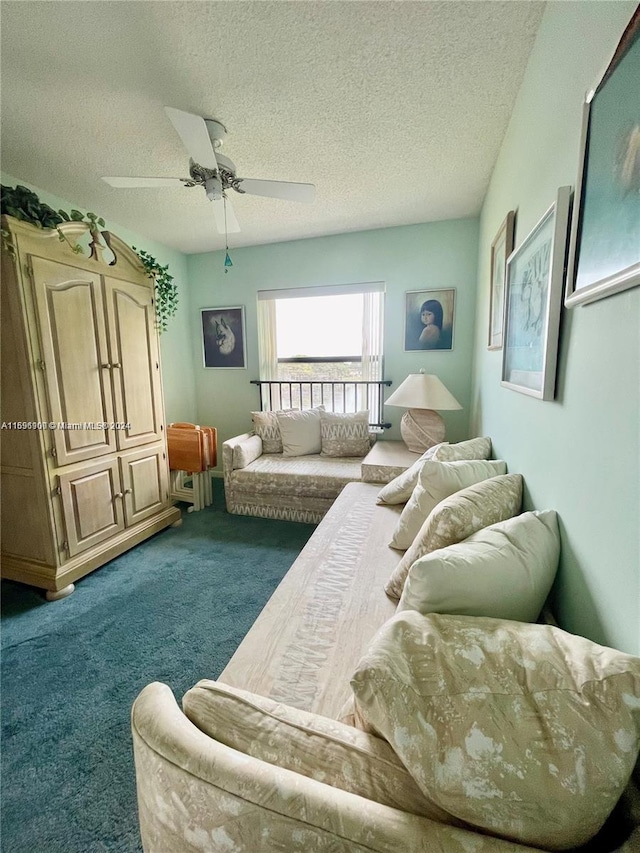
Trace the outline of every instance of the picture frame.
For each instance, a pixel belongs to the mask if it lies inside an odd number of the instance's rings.
[[[503,345],[505,292],[506,280],[506,262],[514,247],[515,212],[510,210],[501,225],[491,245],[490,283],[489,324],[487,350],[501,350]]]
[[[233,307],[222,307],[201,309],[201,323],[203,347],[203,363],[205,368],[225,368],[246,369],[245,330],[244,305]]]
[[[501,383],[504,387],[544,400],[554,400],[559,327],[563,293],[568,230],[571,202],[571,186],[560,187],[555,201],[516,250],[507,258],[505,324]]]
[[[405,291],[404,346],[404,352],[421,351],[452,351],[453,341],[456,288],[444,288],[436,290]],[[428,312],[432,315],[426,324],[422,318],[422,309],[429,303],[424,313],[426,318]]]
[[[586,304],[640,285],[640,100],[638,96],[638,81],[640,77],[640,7],[635,12],[616,48],[613,57],[601,75],[596,85],[587,95],[584,103],[579,165],[570,242],[565,305],[569,307]]]

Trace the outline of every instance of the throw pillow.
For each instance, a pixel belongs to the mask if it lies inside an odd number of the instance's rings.
[[[551,511],[525,513],[480,530],[465,540],[421,557],[410,568],[398,607],[398,611],[415,610],[424,614],[441,613],[491,617],[531,622],[538,618],[556,575],[560,551],[560,541],[556,513]]]
[[[491,452],[491,439],[487,437],[479,437],[468,440],[451,444],[445,442],[439,445],[434,448],[434,454],[432,458],[438,461],[452,461],[475,460],[489,459]]]
[[[322,412],[320,416],[321,434],[321,451],[322,455],[333,457],[363,457],[370,451],[369,422],[369,411],[363,411],[354,413],[340,413]]]
[[[283,447],[283,456],[289,457],[313,454],[319,454],[321,450],[320,408],[299,411],[283,412],[276,412],[277,419],[281,435]]]
[[[506,465],[505,461],[474,460],[447,462],[441,462],[426,460],[423,464],[419,474],[418,481],[399,519],[390,544],[394,549],[407,550],[413,542],[426,518],[440,501],[452,494],[477,482],[506,473]]]
[[[218,741],[244,754],[383,804],[437,820],[446,819],[445,813],[425,797],[392,748],[385,740],[328,718],[304,711],[249,692],[214,681],[201,680],[183,696],[183,708],[186,715],[199,729]]]
[[[263,442],[258,434],[249,437],[234,447],[233,452],[233,469],[235,470],[244,468],[260,456],[263,452]]]
[[[385,587],[387,594],[394,598],[400,598],[408,572],[414,562],[424,555],[466,539],[479,530],[516,515],[521,509],[523,476],[516,474],[505,474],[482,481],[459,491],[441,501],[427,517],[414,540],[393,572]]]
[[[263,453],[283,453],[283,448],[279,425],[277,419],[277,414],[287,412],[293,410],[281,410],[277,411],[265,411],[251,412],[255,433],[262,439],[263,447]]]
[[[376,504],[395,505],[402,503],[406,503],[409,499],[418,481],[419,475],[424,461],[433,458],[435,451],[443,445],[436,445],[430,448],[423,454],[408,468],[384,486],[377,495]]]
[[[594,643],[551,626],[475,617],[430,615],[410,611],[398,613],[379,630],[351,680],[358,710],[392,746],[427,797],[449,814],[484,831],[535,847],[562,849],[584,844],[598,832],[626,787],[638,755],[640,740],[640,659]]]

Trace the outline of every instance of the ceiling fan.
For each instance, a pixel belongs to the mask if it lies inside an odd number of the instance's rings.
[[[103,181],[116,188],[179,186],[201,186],[205,189],[207,197],[212,203],[218,233],[236,232],[240,229],[226,191],[233,188],[236,192],[300,202],[313,202],[315,195],[314,184],[243,178],[236,177],[236,165],[228,158],[219,152],[228,132],[222,123],[214,119],[208,119],[170,107],[164,107],[165,111],[190,155],[189,178],[155,177],[102,177]]]

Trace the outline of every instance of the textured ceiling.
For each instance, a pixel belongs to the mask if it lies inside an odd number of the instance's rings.
[[[482,202],[543,11],[544,3],[449,0],[445,2],[358,2],[327,0],[280,2],[175,2],[168,0],[149,2],[14,2],[1,2],[2,170],[153,239],[188,253],[223,248],[224,237],[216,233],[211,209],[201,188],[114,189],[101,182],[100,175],[186,176],[189,158],[163,110],[163,104],[223,121],[229,132],[222,152],[235,161],[238,176],[315,183],[317,200],[310,205],[229,193],[242,231],[229,237],[230,247],[476,215]]]

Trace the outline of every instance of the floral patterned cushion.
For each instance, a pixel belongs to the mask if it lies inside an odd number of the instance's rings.
[[[379,630],[351,680],[359,712],[388,740],[421,789],[440,809],[486,832],[549,849],[562,849],[585,843],[596,834],[616,804],[630,778],[640,747],[640,659],[549,626],[475,617],[431,615],[409,611],[398,613]]]
[[[242,753],[392,807],[439,820],[447,817],[444,812],[426,798],[391,747],[385,740],[323,716],[316,715],[216,681],[202,680],[186,693],[182,703],[185,714],[199,729],[216,740]]]
[[[370,451],[369,422],[369,411],[363,411],[354,413],[340,413],[322,412],[320,417],[321,431],[321,452],[322,456],[339,457],[363,457]]]
[[[397,610],[416,610],[422,613],[445,613],[476,616],[485,616],[531,622],[538,618],[556,575],[560,551],[560,541],[556,513],[551,511],[525,513],[482,529],[465,540],[421,557],[410,568]]]
[[[389,505],[395,505],[408,502],[418,481],[419,475],[425,460],[432,459],[436,450],[443,445],[436,445],[430,448],[421,456],[408,468],[384,486],[378,494],[376,503],[380,504]]]
[[[458,491],[483,480],[506,473],[506,465],[505,461],[472,460],[448,462],[439,462],[427,459],[423,464],[418,477],[418,481],[400,517],[390,545],[399,550],[408,550],[430,513],[441,500]]]
[[[380,491],[377,502],[381,504],[393,504],[404,503],[409,500],[417,482],[424,461],[431,459],[438,461],[456,461],[488,459],[491,453],[491,438],[480,437],[452,444],[445,442],[436,445],[428,449],[412,466],[389,483]]]
[[[432,458],[438,461],[457,461],[490,459],[492,446],[490,437],[478,437],[468,440],[451,444],[445,442],[439,445],[434,448],[434,453]]]
[[[413,542],[404,555],[385,587],[387,594],[394,598],[400,598],[410,566],[422,556],[463,540],[479,530],[516,515],[521,509],[523,477],[518,474],[505,474],[482,481],[459,491],[441,501],[427,517]]]

